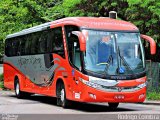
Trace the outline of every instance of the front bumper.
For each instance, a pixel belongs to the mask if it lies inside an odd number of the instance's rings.
[[[146,87],[143,88],[132,92],[109,92],[98,90],[94,88],[87,86],[86,85],[82,92],[80,92],[79,91],[80,97],[78,101],[85,102],[123,102],[121,103],[125,102],[134,103],[144,102],[144,101],[146,97]]]

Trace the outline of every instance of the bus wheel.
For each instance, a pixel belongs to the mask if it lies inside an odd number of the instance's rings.
[[[14,85],[15,93],[17,98],[22,98],[27,97],[31,95],[31,93],[24,92],[20,90],[20,85],[18,77],[17,79],[16,77]]]
[[[17,79],[16,77],[14,85],[15,93],[17,98],[22,98],[23,97],[23,93],[20,89],[20,85],[18,77]]]
[[[59,83],[57,86],[57,92],[56,90],[57,96],[57,104],[58,106],[62,106],[63,108],[67,108],[69,106],[69,102],[66,98],[66,93],[65,88],[63,83]]]
[[[120,103],[108,103],[110,109],[113,110],[117,109],[117,108],[119,104]]]

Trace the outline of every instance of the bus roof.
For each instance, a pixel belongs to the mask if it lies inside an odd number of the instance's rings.
[[[78,26],[82,28],[93,29],[99,29],[113,31],[138,31],[138,28],[134,25],[132,23],[121,20],[113,19],[105,17],[67,17],[69,18],[65,18],[61,19],[46,23],[33,27],[26,29],[23,30],[19,32],[12,34],[8,35],[7,38],[10,38],[19,36],[27,34],[34,32],[41,31],[48,28],[52,28],[64,25],[74,25]]]

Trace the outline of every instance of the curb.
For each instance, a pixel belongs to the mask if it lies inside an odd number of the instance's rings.
[[[159,105],[160,107],[160,100],[145,100],[144,102],[138,103],[136,104],[141,104],[144,105],[142,104],[147,105]]]
[[[6,91],[8,90],[2,90],[4,89],[0,90],[0,96],[7,95],[13,95],[16,94],[12,91],[10,90]]]
[[[141,104],[152,105],[160,105],[160,101],[155,101],[157,100],[153,101],[143,101],[145,102]]]

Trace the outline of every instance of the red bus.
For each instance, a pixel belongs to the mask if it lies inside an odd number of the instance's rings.
[[[72,17],[58,20],[27,29],[21,31],[7,36],[5,43],[4,70],[4,84],[6,88],[14,89],[17,97],[20,98],[36,93],[55,97],[57,98],[57,104],[63,107],[67,107],[71,101],[86,102],[107,102],[110,108],[117,108],[119,103],[130,102],[136,103],[145,101],[146,95],[146,75],[144,51],[141,39],[142,38],[150,43],[151,54],[155,54],[156,50],[156,45],[154,41],[151,37],[145,35],[141,35],[137,27],[131,23],[124,21],[115,19],[107,18],[83,17]]]

